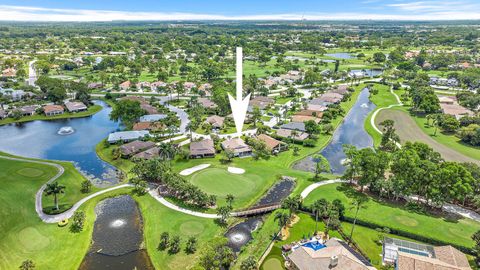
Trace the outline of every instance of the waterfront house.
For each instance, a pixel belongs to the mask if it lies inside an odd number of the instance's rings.
[[[342,95],[344,95],[348,93],[349,92],[348,87],[347,85],[338,85],[335,89],[331,90],[332,93],[336,93]]]
[[[146,150],[142,152],[138,153],[133,156],[134,159],[141,159],[148,160],[159,157],[160,152],[160,148],[158,147],[153,147],[151,148]]]
[[[136,140],[131,142],[130,142],[123,145],[119,147],[121,153],[123,157],[128,157],[133,155],[151,148],[155,146],[155,143],[150,141],[142,141]]]
[[[128,142],[141,139],[150,135],[150,132],[146,130],[141,130],[139,131],[123,131],[110,133],[107,139],[108,142],[112,144],[114,143],[121,142]]]
[[[5,110],[1,109],[0,110],[0,120],[3,119],[5,119],[8,115],[8,114]]]
[[[280,126],[281,129],[294,130],[304,132],[306,131],[305,127],[305,123],[303,122],[291,122],[284,124]]]
[[[222,142],[222,148],[225,150],[229,150],[233,152],[235,156],[235,157],[239,157],[250,156],[252,153],[252,149],[240,138],[231,138],[233,139],[228,139]]]
[[[313,121],[317,124],[319,124],[321,120],[322,119],[314,116],[305,115],[301,115],[297,114],[292,116],[292,122],[301,122],[303,123],[309,121]]]
[[[318,99],[325,102],[332,103],[336,104],[341,102],[343,98],[343,95],[338,93],[331,92],[327,92],[327,93],[322,94]]]
[[[63,106],[59,105],[46,105],[43,107],[44,113],[46,116],[50,116],[59,115],[64,113],[64,109]]]
[[[197,158],[214,157],[215,155],[215,150],[213,141],[210,139],[204,139],[206,140],[196,141],[192,141],[190,144],[190,158]]]
[[[154,122],[138,122],[136,123],[135,123],[132,129],[133,130],[137,131],[142,130],[149,130],[154,132],[157,131],[164,129],[165,127],[162,123]]]
[[[434,246],[393,238],[384,237],[382,251],[383,264],[393,264],[399,270],[417,270],[430,269],[434,270],[438,269],[459,270],[471,270],[467,257],[461,252],[455,248],[449,245],[445,246]]]
[[[147,114],[149,115],[144,115],[139,118],[139,122],[156,122],[164,119],[168,117],[167,116],[166,114]]]
[[[327,106],[323,105],[312,104],[308,104],[307,106],[307,110],[312,111],[317,113],[321,113],[327,110],[328,108]]]
[[[85,111],[89,108],[82,102],[67,102],[66,101],[65,106],[69,112],[73,112],[74,113],[84,111]]]
[[[277,136],[284,138],[293,139],[299,141],[303,141],[307,139],[308,138],[308,134],[304,132],[294,131],[296,130],[283,129],[281,128],[276,131]]]
[[[308,242],[297,247],[287,256],[287,264],[290,269],[307,270],[327,270],[331,269],[336,270],[371,270],[376,269],[362,255],[357,252],[342,240],[335,238],[331,238],[323,244],[315,242]]]
[[[31,105],[26,105],[28,106],[23,106],[19,108],[15,109],[20,112],[22,116],[31,116],[35,114],[36,110],[39,106]]]

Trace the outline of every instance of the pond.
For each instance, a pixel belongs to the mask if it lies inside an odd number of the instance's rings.
[[[96,155],[95,146],[111,132],[119,129],[120,124],[110,120],[109,116],[111,109],[104,101],[94,101],[95,104],[101,105],[103,109],[94,115],[88,117],[43,121],[36,121],[14,124],[0,126],[0,151],[6,152],[15,155],[43,159],[72,161],[79,170],[85,175],[92,180],[93,183],[99,186],[113,184],[117,182],[116,171],[114,167],[103,161]]]
[[[340,59],[350,59],[355,58],[355,56],[349,53],[345,52],[340,52],[336,53],[329,53],[324,55],[327,56]]]
[[[239,252],[243,246],[247,244],[252,238],[252,234],[256,229],[260,227],[263,221],[262,216],[256,216],[247,219],[244,221],[232,227],[226,232],[225,236],[228,240],[228,246],[235,252]],[[287,177],[283,177],[283,179],[278,182],[272,187],[269,190],[266,195],[261,198],[254,206],[266,205],[280,203],[284,199],[289,196],[295,185],[294,179]]]
[[[334,133],[331,142],[319,153],[322,155],[329,161],[331,167],[332,173],[338,174],[342,174],[345,170],[343,163],[346,157],[343,151],[343,145],[348,144],[353,145],[359,148],[373,147],[373,140],[365,130],[364,125],[365,120],[370,112],[374,110],[376,106],[369,100],[369,93],[368,88],[364,88],[360,94],[356,102],[344,120]],[[314,172],[315,168],[315,162],[314,158],[310,156],[298,162],[294,166],[294,168],[300,170]]]
[[[100,202],[95,208],[96,218],[93,231],[92,244],[79,269],[81,270],[114,269],[154,269],[152,264],[145,249],[142,248],[143,244],[143,223],[140,211],[134,199],[128,195],[123,195],[118,197],[106,199]]]
[[[351,70],[351,73],[355,73],[360,72],[364,73],[364,76],[371,77],[373,77],[381,75],[384,72],[380,69],[366,69],[360,70],[355,69]]]

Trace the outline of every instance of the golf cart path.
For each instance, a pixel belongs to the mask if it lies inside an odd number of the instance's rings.
[[[130,184],[125,184],[105,189],[89,195],[83,198],[76,203],[68,210],[62,213],[55,215],[50,215],[43,212],[42,199],[43,193],[47,185],[53,182],[63,175],[65,170],[61,165],[54,163],[43,161],[32,160],[12,157],[4,156],[0,156],[0,158],[10,160],[16,161],[33,163],[51,166],[55,167],[57,170],[57,174],[44,183],[36,193],[35,202],[35,209],[38,215],[44,223],[56,223],[62,220],[70,218],[77,209],[83,204],[89,200],[99,195],[118,189],[131,186]]]
[[[62,220],[70,218],[79,207],[91,199],[114,190],[133,186],[130,184],[124,184],[104,189],[83,198],[76,203],[68,210],[62,213],[55,215],[49,215],[43,212],[42,201],[43,193],[47,185],[55,181],[64,173],[64,169],[61,165],[49,162],[25,159],[5,156],[0,156],[0,158],[14,161],[27,162],[46,165],[55,167],[58,171],[56,175],[51,178],[44,184],[40,188],[36,193],[35,204],[35,210],[42,221],[46,223],[57,223]],[[220,217],[219,215],[199,212],[183,208],[169,202],[158,193],[157,189],[148,189],[148,193],[161,204],[175,211],[194,216],[204,218],[215,219]],[[480,215],[472,210],[461,208],[463,207],[447,203],[442,206],[444,211],[456,214],[475,221],[480,222]],[[306,187],[301,193],[301,197],[304,199],[313,191],[318,188],[325,185],[345,182],[345,180],[337,179],[314,183]],[[234,212],[230,215],[235,216],[237,212]]]

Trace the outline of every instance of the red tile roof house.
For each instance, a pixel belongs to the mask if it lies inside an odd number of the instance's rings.
[[[138,122],[136,123],[135,123],[132,129],[133,130],[137,131],[142,130],[149,130],[154,132],[157,131],[164,129],[165,127],[162,123],[154,122]]]
[[[205,122],[211,124],[213,129],[219,129],[223,128],[225,118],[224,117],[216,116],[218,115],[214,115],[206,118]]]
[[[145,110],[148,114],[158,114],[158,110],[153,106],[147,103],[141,103],[141,108]]]
[[[121,153],[123,157],[128,157],[151,148],[157,145],[153,142],[149,141],[144,142],[144,141],[135,140],[135,141],[130,142],[123,145],[119,147]]]
[[[198,141],[194,141],[190,143],[190,158],[197,158],[214,157],[215,155],[215,150],[213,141],[210,139],[204,139],[206,140]]]
[[[261,134],[257,136],[257,139],[265,143],[268,150],[269,149],[273,154],[278,153],[282,151],[284,151],[288,149],[288,146],[284,143],[273,138],[265,134]]]
[[[15,109],[18,110],[22,115],[23,116],[30,116],[34,115],[38,106],[30,105],[29,106],[25,106]]]
[[[470,110],[458,104],[450,104],[440,103],[440,106],[443,113],[449,115],[455,116],[455,118],[460,119],[465,116],[474,116],[474,113]]]
[[[287,129],[278,129],[276,135],[283,138],[293,139],[299,141],[303,141],[307,139],[308,138],[308,134],[300,131],[296,131]],[[294,133],[294,132],[296,132],[295,136]]]
[[[328,92],[323,94],[317,99],[327,102],[332,103],[338,103],[342,101],[343,97],[343,95],[338,93]]]
[[[134,159],[140,159],[149,160],[154,158],[159,157],[160,149],[159,147],[154,147],[145,151],[138,153],[133,156]]]
[[[214,103],[214,102],[207,98],[198,98],[198,103],[203,107],[207,109],[215,109],[219,106],[218,105]]]
[[[187,91],[191,91],[192,89],[196,87],[196,84],[192,82],[185,82],[184,81],[183,86]]]
[[[126,81],[120,84],[119,85],[120,90],[126,91],[130,89],[131,85],[132,85],[130,81]]]
[[[252,149],[240,138],[233,138],[225,141],[221,144],[223,149],[225,150],[229,150],[233,152],[235,157],[242,157],[251,156],[252,152]]]
[[[275,104],[275,100],[271,98],[263,96],[258,96],[251,100],[250,101],[249,106],[253,107],[257,107],[262,110],[263,110],[272,105]]]
[[[69,112],[75,112],[86,111],[88,108],[84,103],[80,102],[67,102],[66,101],[65,106]]]
[[[59,115],[64,113],[64,109],[63,106],[59,105],[47,105],[43,107],[44,112],[46,116],[50,116]]]
[[[17,72],[14,68],[8,68],[2,71],[2,76],[5,77],[15,77]]]
[[[333,93],[337,93],[343,95],[344,95],[349,92],[348,90],[348,86],[346,85],[339,85],[334,89],[330,91]]]

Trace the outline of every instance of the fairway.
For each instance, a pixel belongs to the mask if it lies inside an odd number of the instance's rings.
[[[240,203],[255,195],[259,188],[259,184],[263,182],[261,178],[255,174],[247,173],[239,175],[230,173],[225,168],[211,168],[193,174],[189,181],[201,189],[209,194],[215,195],[220,199],[224,199],[228,193],[235,196],[234,206],[244,206]]]
[[[379,225],[399,229],[417,234],[423,236],[451,243],[470,247],[474,244],[470,237],[480,228],[480,223],[465,218],[456,220],[447,219],[440,217],[408,211],[399,205],[378,201],[370,197],[364,208],[359,211],[358,216],[360,220],[371,222]],[[304,202],[305,205],[310,205],[316,200],[323,198],[329,201],[333,201],[335,199],[339,199],[343,202],[345,206],[350,206],[355,196],[361,195],[349,186],[345,186],[338,184],[330,184],[322,186],[311,192]],[[350,207],[346,207],[346,216],[351,217],[355,216],[354,209]]]
[[[435,140],[423,131],[412,118],[405,111],[388,109],[379,112],[375,120],[377,126],[383,121],[389,119],[394,120],[396,131],[400,138],[402,145],[407,141],[416,142],[414,141],[422,142],[427,144],[436,151],[440,153],[443,158],[448,161],[465,162],[470,162],[480,164],[480,162],[457,151],[453,147],[449,147]],[[470,148],[470,151],[475,152],[475,148]],[[438,134],[440,135],[440,130],[438,130]]]

